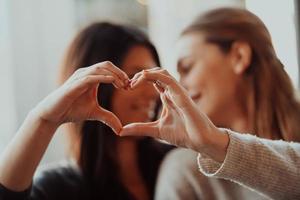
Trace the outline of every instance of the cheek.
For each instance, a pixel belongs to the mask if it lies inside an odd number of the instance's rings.
[[[233,80],[232,73],[229,66],[227,65],[226,60],[226,59],[217,58],[213,59],[211,58],[209,59],[204,59],[200,66],[196,68],[197,72],[196,70],[193,74],[198,77],[193,78],[199,83],[197,84],[204,87],[208,90],[214,93],[218,93],[222,94],[223,92],[227,92],[223,90],[228,90],[228,86],[230,86],[231,85]]]
[[[213,110],[218,109],[224,100],[226,100],[231,92],[230,86],[232,82],[228,80],[228,76],[225,71],[220,68],[223,68],[213,63],[208,63],[204,66],[198,66],[194,72],[191,72],[191,76],[189,78],[191,83],[193,81],[193,90],[198,91],[201,95],[201,99],[197,103],[202,111],[203,111],[207,114]]]
[[[122,121],[124,121],[124,119],[123,119],[125,115],[130,109],[130,103],[127,103],[132,101],[133,96],[123,91],[115,91],[112,100],[112,112]]]
[[[226,114],[226,111],[235,100],[235,90],[232,83],[230,82],[222,81],[222,77],[214,76],[219,78],[217,79],[213,78],[206,82],[205,86],[203,90],[203,95],[199,102],[198,103],[199,108],[206,114],[216,123],[219,122],[220,117],[224,115],[224,111]]]
[[[119,90],[121,91],[116,91],[113,96],[113,109],[116,110],[120,110],[124,109],[128,110],[130,104],[137,96],[134,91],[127,91]]]
[[[152,97],[148,97],[145,91],[146,88],[139,88],[141,89],[136,89],[132,91],[116,91],[113,97],[113,101],[112,110],[115,115],[120,119],[123,125],[134,122],[145,122],[150,120],[153,113],[149,113],[154,111],[155,101],[160,96],[156,95],[157,98]],[[151,103],[154,102],[153,106],[149,106],[151,101]],[[147,97],[144,98],[144,96],[147,96]]]
[[[203,89],[204,91],[206,87],[210,85],[209,83],[211,82],[213,78],[213,74],[207,66],[203,66],[197,65],[190,72],[188,77],[186,77],[186,80],[189,84],[192,90],[200,90],[200,93]]]

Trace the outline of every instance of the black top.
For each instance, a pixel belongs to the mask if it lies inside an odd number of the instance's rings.
[[[22,192],[11,191],[0,184],[0,200],[70,200],[84,200],[95,199],[95,194],[91,195],[89,187],[81,173],[81,171],[75,163],[69,161],[65,161],[58,164],[55,164],[35,174],[33,182],[30,188]],[[149,160],[148,167],[145,171],[142,167],[141,170],[145,180],[153,179],[151,186],[150,185],[151,198],[153,198],[156,178],[159,166],[164,156],[173,147],[168,145],[156,142],[155,146],[159,145],[159,149],[153,149],[144,155],[141,159],[145,159]],[[113,184],[112,182],[115,191],[114,194],[97,194],[97,199],[109,199],[106,197],[111,196],[113,200],[118,199],[133,200],[135,199],[126,189],[122,184]],[[150,156],[159,157],[159,162],[151,163],[152,159],[146,159]]]

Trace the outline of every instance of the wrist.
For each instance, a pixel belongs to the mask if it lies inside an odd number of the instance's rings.
[[[214,127],[206,136],[205,143],[201,151],[198,152],[203,153],[215,160],[221,163],[223,162],[226,156],[228,146],[229,142],[229,136],[226,129]]]
[[[43,130],[43,132],[45,132],[54,133],[60,125],[61,124],[54,123],[49,121],[45,119],[34,109],[28,113],[28,114],[25,121],[29,121],[29,123],[33,123],[36,128]]]

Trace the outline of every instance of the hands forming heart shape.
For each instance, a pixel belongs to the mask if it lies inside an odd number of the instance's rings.
[[[57,127],[66,122],[76,122],[86,120],[99,120],[111,127],[117,135],[124,136],[149,136],[165,140],[175,145],[187,147],[193,149],[201,144],[209,133],[216,130],[216,128],[205,115],[200,112],[185,90],[166,70],[159,68],[154,68],[142,71],[138,73],[130,80],[124,72],[109,62],[103,62],[88,67],[79,69],[60,87],[48,96],[39,104],[35,110],[39,117],[53,126]],[[128,90],[133,89],[145,81],[152,83],[159,93],[163,105],[163,109],[160,118],[153,122],[142,123],[138,122],[127,125],[123,127],[119,119],[111,112],[100,107],[97,101],[97,92],[99,83],[111,83],[118,89],[124,89]]]

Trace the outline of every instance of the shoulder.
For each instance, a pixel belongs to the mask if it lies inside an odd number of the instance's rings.
[[[168,153],[162,163],[160,168],[159,173],[158,179],[156,187],[156,199],[173,199],[177,200],[182,199],[197,199],[198,193],[197,189],[198,183],[195,187],[196,182],[202,178],[206,178],[198,171],[197,164],[197,153],[190,150],[181,148],[177,148]]]
[[[160,165],[162,161],[168,153],[168,152],[174,148],[174,146],[157,140],[150,138],[145,138],[139,142],[139,154],[142,160],[147,163],[152,165],[154,168],[158,168]]]
[[[62,162],[50,164],[45,167],[40,167],[35,175],[32,186],[32,195],[37,197],[41,196],[41,197],[45,196],[50,197],[53,199],[61,199],[71,197],[76,194],[81,193],[80,189],[83,188],[83,181],[81,173],[78,167],[73,163],[69,161],[62,161]]]
[[[185,168],[183,169],[197,168],[197,153],[191,150],[182,148],[176,148],[168,153],[165,158],[162,164],[162,168],[166,168],[170,167],[170,169],[180,169]]]
[[[233,182],[225,180],[220,179],[210,178],[206,176],[201,173],[198,167],[197,160],[198,153],[188,149],[178,148],[171,151],[165,158],[161,166],[159,174],[158,181],[156,189],[156,199],[175,199],[173,200],[185,199],[240,199],[240,197],[248,198],[248,197],[252,196],[258,199],[262,199],[260,197],[247,189]]]
[[[55,181],[69,179],[73,181],[78,181],[82,179],[81,177],[81,173],[79,167],[73,162],[68,160],[64,160],[59,162],[55,163],[48,164],[44,166],[39,167],[34,177],[34,181]]]
[[[139,142],[139,144],[140,148],[144,149],[148,149],[149,151],[153,153],[153,152],[157,154],[163,155],[167,154],[170,150],[174,149],[174,146],[169,144],[162,141],[151,138],[145,137],[147,138],[145,138]]]
[[[198,169],[197,164],[197,153],[189,149],[177,148],[168,153],[162,163],[160,168],[159,175],[159,180],[163,182],[172,182],[172,185],[177,185],[181,187],[192,182],[191,180],[195,179],[195,177],[200,178],[201,174]]]

